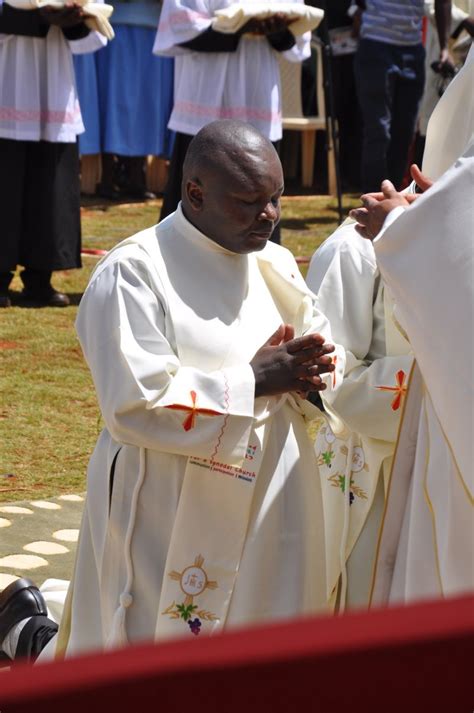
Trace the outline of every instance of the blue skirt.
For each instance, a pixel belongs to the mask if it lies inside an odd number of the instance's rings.
[[[114,29],[116,36],[106,47],[95,54],[97,72],[101,151],[126,156],[158,155],[168,157],[171,152],[172,133],[167,128],[173,102],[173,76],[174,64],[172,59],[153,56],[152,51],[156,30],[151,28],[123,25],[115,25]]]
[[[85,132],[79,135],[78,140],[80,155],[95,154],[101,153],[99,102],[95,53],[89,53],[80,55],[73,55],[76,83],[82,117],[85,128]]]

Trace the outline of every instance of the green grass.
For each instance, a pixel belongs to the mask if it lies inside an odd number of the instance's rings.
[[[85,490],[85,476],[88,460],[101,427],[101,421],[90,376],[75,334],[74,323],[78,304],[96,260],[85,257],[83,269],[54,273],[53,285],[71,295],[73,305],[63,309],[46,308],[34,309],[15,307],[1,311],[0,319],[0,502],[47,497],[65,492],[79,492]],[[325,196],[284,197],[282,228],[283,244],[297,256],[310,256],[320,244],[337,226],[338,219],[335,201]],[[85,198],[82,214],[83,224],[83,244],[85,248],[108,249],[124,238],[156,222],[161,202],[98,205]],[[344,203],[345,212],[357,203],[356,198],[347,196]],[[20,278],[16,276],[12,285],[13,290],[21,289]]]

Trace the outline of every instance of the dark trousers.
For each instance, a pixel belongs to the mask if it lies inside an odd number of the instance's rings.
[[[182,171],[184,162],[185,155],[194,136],[180,133],[176,133],[174,146],[169,168],[168,180],[164,195],[162,207],[159,218],[160,221],[175,211],[181,198]],[[280,225],[277,225],[271,237],[272,242],[280,244]],[[280,141],[272,143],[278,151]]]
[[[81,246],[79,165],[77,143],[54,143],[42,141],[19,141],[0,138],[0,213],[2,221],[0,241],[0,278],[2,290],[7,286],[17,265],[22,265],[32,271],[51,274],[53,270],[76,268],[81,266],[80,252]]]
[[[401,46],[365,39],[360,42],[354,66],[358,98],[363,120],[363,140],[361,166],[362,191],[378,191],[382,180],[389,178],[398,189],[406,171],[409,148],[414,137],[415,127],[420,101],[423,93],[425,76],[424,67],[425,52],[422,45]]]

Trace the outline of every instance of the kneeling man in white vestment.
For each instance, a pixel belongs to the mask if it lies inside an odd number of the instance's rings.
[[[75,567],[59,632],[46,647],[60,655],[170,637],[196,637],[238,626],[327,611],[324,528],[321,489],[314,450],[307,434],[307,422],[320,413],[307,399],[309,392],[326,389],[328,401],[343,379],[345,351],[329,344],[330,330],[289,251],[268,241],[279,218],[283,179],[281,164],[271,143],[249,125],[228,120],[207,125],[193,140],[185,161],[181,203],[176,212],[159,224],[120,243],[98,265],[81,302],[76,328],[94,381],[105,425],[88,468],[88,490]],[[34,629],[35,617],[44,613],[35,587],[20,579],[0,596],[0,638],[8,639],[10,656],[22,639],[21,626]],[[13,637],[4,623],[9,610],[24,613]],[[20,606],[23,596],[31,608]]]

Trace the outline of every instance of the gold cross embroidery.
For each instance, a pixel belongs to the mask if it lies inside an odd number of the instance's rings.
[[[193,603],[193,598],[208,589],[216,589],[218,585],[216,581],[208,580],[206,572],[202,567],[205,559],[199,554],[195,559],[193,565],[185,568],[182,572],[173,571],[169,573],[169,577],[173,580],[178,581],[182,590],[186,596],[184,603],[185,607]]]

